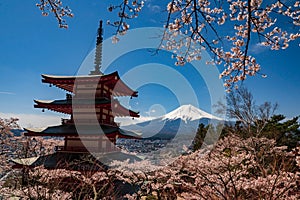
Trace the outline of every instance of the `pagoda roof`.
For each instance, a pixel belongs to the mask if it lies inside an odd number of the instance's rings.
[[[35,103],[40,104],[44,104],[61,105],[71,105],[75,103],[75,104],[82,105],[104,105],[108,104],[109,105],[111,104],[111,100],[107,98],[103,97],[104,98],[90,99],[72,99],[54,100],[34,100]]]
[[[38,129],[33,128],[23,129],[27,132],[24,133],[25,136],[52,136],[56,137],[75,136],[92,136],[104,134],[108,136],[112,134],[116,134],[120,138],[140,138],[140,135],[137,134],[133,132],[128,131],[124,131],[117,127],[105,125],[101,125],[101,129],[99,129],[99,125],[82,125],[80,126],[70,125],[62,124],[64,125],[52,126],[45,128],[36,128]],[[77,129],[84,133],[80,134],[79,135]]]
[[[114,107],[113,112],[115,116],[124,116],[139,117],[139,113],[131,110],[129,110],[124,107],[116,100],[111,100],[107,98],[102,98],[98,99],[79,99],[51,100],[34,100],[35,103],[34,107],[37,108],[42,108],[46,109],[67,114],[72,114],[74,108],[78,107],[83,108],[96,108],[105,107],[109,110],[112,106]]]
[[[74,85],[77,84],[77,85],[84,84],[91,84],[89,85],[97,84],[97,87],[95,85],[95,89],[98,88],[101,88],[101,85],[105,85],[111,89],[112,89],[114,97],[115,96],[128,96],[137,97],[138,93],[137,91],[134,91],[130,88],[121,80],[119,75],[117,71],[110,74],[104,75],[95,75],[73,76],[59,76],[42,74],[42,81],[43,83],[47,83],[55,85],[55,86],[70,92],[74,93]]]

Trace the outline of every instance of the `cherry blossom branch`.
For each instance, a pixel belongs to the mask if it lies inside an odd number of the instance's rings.
[[[42,15],[44,16],[48,16],[50,14],[48,13],[53,13],[58,22],[60,28],[68,28],[68,26],[66,22],[65,17],[71,17],[71,18],[75,15],[71,12],[73,11],[67,6],[64,7],[61,0],[40,0],[40,3],[37,3],[36,6],[42,11]]]
[[[273,0],[269,2],[262,3],[262,0],[224,0],[220,1],[212,0],[172,0],[167,6],[168,13],[161,42],[159,45],[158,50],[162,48],[173,50],[177,60],[176,65],[183,65],[187,62],[201,59],[201,51],[206,50],[213,56],[213,63],[224,69],[219,77],[225,80],[224,86],[230,91],[233,86],[237,87],[237,83],[246,79],[247,76],[254,76],[260,72],[261,67],[253,56],[249,54],[253,33],[257,34],[259,43],[274,50],[285,49],[289,46],[289,42],[300,38],[299,31],[295,32],[283,30],[283,28],[276,27],[278,19],[286,16],[294,26],[300,26],[300,1],[290,2],[284,2],[280,0]],[[110,6],[108,9],[111,12],[117,10],[119,20],[112,22],[108,21],[107,24],[117,28],[113,42],[119,41],[118,35],[125,35],[129,27],[127,20],[136,18],[144,5],[144,1],[140,0],[121,0],[120,4]],[[72,17],[73,15],[68,7],[63,7],[61,0],[40,0],[41,3],[37,5],[45,16],[52,12],[58,21],[60,27],[67,28],[65,17]],[[233,23],[235,32],[232,34],[222,31],[222,26],[231,27]],[[279,18],[274,17],[273,14],[279,15]]]
[[[125,35],[129,28],[129,24],[125,21],[128,20],[133,19],[137,17],[139,13],[142,9],[144,5],[144,1],[142,0],[122,0],[122,2],[118,5],[111,5],[108,9],[109,12],[112,12],[116,10],[118,11],[118,17],[119,19],[113,22],[110,22],[110,20],[107,21],[107,24],[112,26],[115,27],[116,27],[115,37],[113,37],[113,42],[115,43],[119,41],[118,35]]]

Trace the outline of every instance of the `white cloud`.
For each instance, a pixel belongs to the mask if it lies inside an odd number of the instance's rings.
[[[33,114],[15,113],[0,113],[0,117],[3,118],[10,118],[12,117],[17,118],[19,119],[18,124],[23,128],[40,128],[50,126],[57,125],[61,124],[61,119],[62,117],[63,119],[64,115],[58,115],[38,114]]]
[[[9,118],[13,117],[19,119],[18,124],[19,124],[21,128],[44,128],[50,126],[60,125],[61,123],[61,118],[69,118],[67,117],[68,116],[56,114],[58,115],[50,115],[46,113],[44,114],[34,114],[14,113],[0,113],[0,118]],[[115,121],[122,124],[121,125],[121,126],[125,126],[144,122],[146,121],[155,119],[155,117],[148,117],[142,116],[138,118],[126,117],[115,117]]]
[[[154,109],[149,110],[151,111],[145,112],[146,114],[151,116],[152,114],[156,113],[156,110]]]
[[[249,49],[251,53],[258,54],[263,52],[267,50],[268,50],[268,48],[262,44],[260,43],[256,43],[256,44],[251,46],[250,49]]]
[[[0,94],[12,95],[16,95],[16,93],[3,91],[0,91]]]
[[[158,21],[152,18],[148,20],[153,23],[158,23]]]
[[[134,118],[134,119],[131,117],[116,117],[115,120],[118,124],[119,122],[121,126],[133,125],[134,124],[140,123],[151,120],[155,119],[155,117],[149,117],[141,116],[138,118]]]
[[[156,13],[161,12],[162,9],[160,8],[162,7],[156,4],[152,4],[152,1],[151,0],[149,1],[150,0],[146,1],[147,5],[147,7],[151,12]]]
[[[156,13],[161,11],[161,7],[157,5],[153,5],[149,4],[149,7],[152,12]]]

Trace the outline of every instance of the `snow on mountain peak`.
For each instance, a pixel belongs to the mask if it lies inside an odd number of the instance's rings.
[[[162,119],[168,119],[170,120],[181,119],[186,122],[187,120],[191,121],[196,120],[203,118],[220,119],[194,106],[189,104],[190,105],[183,105],[167,114],[162,117]]]
[[[115,121],[121,123],[121,126],[126,126],[147,122],[158,120],[173,120],[180,119],[184,121],[185,122],[189,121],[198,120],[202,118],[208,118],[210,119],[223,120],[220,118],[212,115],[192,105],[182,105],[174,110],[162,116],[158,117],[141,116],[140,118],[136,118],[132,121],[132,117],[117,117],[116,116]]]

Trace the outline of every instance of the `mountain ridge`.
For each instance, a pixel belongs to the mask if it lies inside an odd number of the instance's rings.
[[[151,116],[142,116],[139,118],[135,118],[133,121],[131,117],[117,117],[116,120],[117,122],[121,123],[121,126],[126,126],[143,123],[155,120],[171,120],[182,119],[184,122],[198,120],[202,118],[208,118],[212,119],[219,120],[221,121],[222,119],[206,112],[190,104],[186,104],[179,107],[169,112],[164,115],[155,117]]]
[[[159,117],[148,120],[138,123],[122,126],[120,127],[124,130],[134,132],[140,135],[144,138],[153,139],[170,139],[174,138],[178,134],[184,135],[191,134],[196,134],[197,130],[200,123],[207,125],[209,124],[211,120],[222,121],[221,119],[210,114],[202,110],[191,105],[183,105],[164,115]]]
[[[203,118],[207,118],[221,120],[221,119],[198,108],[190,104],[186,105],[183,105],[172,111],[163,116],[162,119],[171,119],[173,120],[178,119],[182,119],[183,121],[187,121],[187,120],[191,121],[196,120]]]

